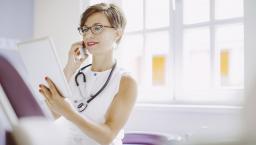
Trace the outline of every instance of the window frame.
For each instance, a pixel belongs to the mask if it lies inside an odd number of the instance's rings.
[[[143,38],[143,54],[144,62],[143,60],[144,65],[140,65],[144,67],[142,70],[147,70],[145,71],[150,73],[146,75],[148,76],[144,76],[145,79],[141,79],[145,82],[142,82],[143,87],[139,87],[139,95],[142,96],[138,99],[139,103],[162,103],[160,104],[167,103],[171,103],[174,99],[174,87],[170,87],[170,86],[174,86],[174,83],[172,83],[174,79],[174,75],[166,75],[166,81],[169,85],[164,88],[169,88],[170,93],[163,96],[158,96],[160,97],[156,98],[153,96],[147,96],[147,94],[140,92],[143,92],[143,89],[148,88],[150,88],[146,90],[154,90],[149,93],[148,94],[151,94],[155,92],[159,87],[153,87],[152,85],[148,85],[148,84],[152,84],[152,80],[146,79],[147,78],[151,78],[152,74],[152,56],[153,56],[152,52],[147,49],[146,48],[146,35],[150,33],[158,32],[167,31],[169,35],[169,42],[170,40],[169,47],[170,51],[167,55],[166,60],[166,74],[170,73],[174,74],[174,68],[173,70],[174,63],[172,58],[174,57],[173,48],[173,42],[172,40],[174,36],[172,36],[173,34],[174,28],[172,24],[173,19],[174,12],[172,9],[169,10],[170,16],[169,22],[169,26],[157,28],[146,28],[146,1],[148,0],[143,0],[143,23],[142,30],[130,31],[129,31],[124,34],[128,36],[130,35],[134,35],[141,34]],[[169,1],[169,8],[173,8],[173,4],[175,4],[170,0]]]

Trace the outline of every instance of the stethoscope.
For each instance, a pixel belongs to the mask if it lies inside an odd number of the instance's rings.
[[[111,78],[112,74],[115,69],[116,65],[116,61],[112,68],[110,74],[109,74],[107,79],[106,81],[99,91],[97,91],[97,93],[93,95],[90,95],[90,97],[84,104],[83,100],[82,102],[78,102],[76,99],[74,102],[74,103],[78,103],[77,107],[76,105],[78,111],[81,112],[82,112],[87,108],[88,104],[100,94],[105,88],[109,82],[109,81]],[[90,65],[87,65],[81,68],[77,74],[75,76],[75,82],[77,87],[78,87],[80,95],[83,96],[82,93],[82,92],[79,86],[78,77],[81,76],[82,76],[83,80],[83,83],[86,83],[86,76],[83,72],[83,70],[92,65],[93,64],[88,64]]]

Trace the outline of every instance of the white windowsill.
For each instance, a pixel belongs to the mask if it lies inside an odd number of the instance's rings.
[[[168,111],[182,112],[207,113],[241,113],[243,109],[243,107],[239,106],[218,105],[200,105],[182,104],[157,104],[143,103],[139,103],[135,105],[135,109],[137,110],[148,111]]]

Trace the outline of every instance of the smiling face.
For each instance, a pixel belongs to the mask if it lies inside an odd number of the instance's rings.
[[[85,26],[91,28],[84,36],[83,39],[84,42],[86,47],[91,54],[102,53],[104,53],[108,51],[112,51],[113,47],[113,44],[119,39],[121,34],[119,33],[117,29],[111,28],[108,27],[112,27],[107,18],[103,13],[98,12],[89,16],[86,21],[84,25]],[[108,26],[100,28],[103,30],[98,34],[93,34],[91,29],[97,30],[99,29],[98,27],[92,28],[90,27],[95,26],[99,26],[97,25]]]

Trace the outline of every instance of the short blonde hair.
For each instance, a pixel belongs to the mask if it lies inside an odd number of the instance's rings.
[[[123,12],[122,11],[119,7],[114,4],[100,3],[91,6],[84,11],[81,17],[80,23],[80,27],[84,26],[85,22],[87,21],[88,17],[95,13],[103,13],[107,18],[112,27],[114,27],[116,29],[121,29],[123,33],[126,25],[126,19]],[[123,36],[121,36],[119,40],[117,40],[117,42],[118,44],[122,37]]]

